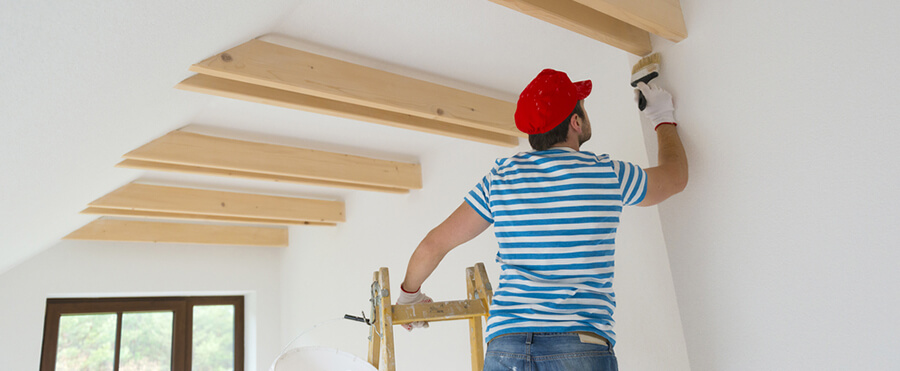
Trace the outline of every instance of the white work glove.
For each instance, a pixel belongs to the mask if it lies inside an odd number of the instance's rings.
[[[417,291],[413,293],[405,292],[401,286],[400,294],[397,300],[397,305],[404,305],[422,303],[430,303],[434,301],[422,292],[421,288]],[[427,322],[421,321],[400,325],[408,331],[412,331],[415,328],[428,328],[429,326]]]
[[[650,85],[640,82],[637,86],[638,90],[635,90],[635,100],[637,103],[638,97],[638,92],[642,92],[648,104],[642,112],[645,117],[649,120],[655,130],[662,123],[675,123],[674,112],[674,106],[671,94],[655,85]]]

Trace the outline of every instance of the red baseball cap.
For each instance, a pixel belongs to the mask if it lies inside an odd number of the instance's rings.
[[[592,89],[592,82],[588,80],[572,83],[566,73],[549,69],[544,69],[528,84],[519,97],[515,114],[515,122],[518,129],[527,134],[540,134],[548,132],[559,124],[572,113],[578,101],[582,100],[588,96]]]

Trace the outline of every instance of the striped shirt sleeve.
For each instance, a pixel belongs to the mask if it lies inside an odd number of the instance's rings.
[[[483,177],[483,179],[472,188],[465,197],[465,201],[483,218],[492,224],[494,221],[492,212],[490,208],[490,188],[492,172]]]
[[[625,205],[636,205],[643,201],[646,194],[647,178],[645,171],[639,166],[628,162],[612,160],[613,166],[619,180],[623,203]]]

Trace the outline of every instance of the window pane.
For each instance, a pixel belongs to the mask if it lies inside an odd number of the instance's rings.
[[[117,314],[111,314],[62,315],[60,319],[56,363],[56,370],[112,370],[115,356],[115,345]]]
[[[172,361],[173,317],[173,312],[123,312],[119,371],[158,370],[170,370]]]
[[[213,370],[217,371],[234,370],[234,305],[199,305],[193,307],[192,352],[192,370]]]

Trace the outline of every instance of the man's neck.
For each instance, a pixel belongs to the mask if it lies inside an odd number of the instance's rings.
[[[561,142],[554,145],[549,148],[560,148],[564,147],[566,148],[570,148],[576,151],[580,151],[580,146],[578,142],[576,141],[567,141],[565,142]]]

